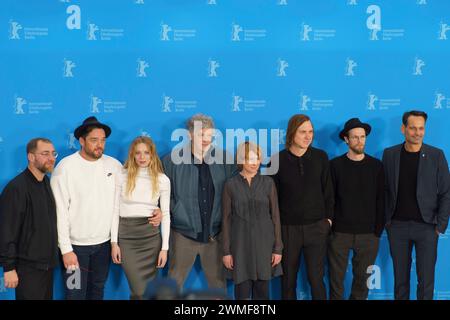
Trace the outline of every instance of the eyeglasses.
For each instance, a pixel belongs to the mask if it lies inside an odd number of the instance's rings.
[[[34,154],[38,154],[44,157],[50,158],[48,157],[54,157],[56,159],[58,157],[58,153],[56,152],[51,152],[45,151],[47,152],[37,153]]]

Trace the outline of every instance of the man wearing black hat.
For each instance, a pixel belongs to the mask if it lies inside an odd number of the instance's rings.
[[[379,239],[384,227],[384,173],[381,161],[364,153],[366,138],[371,133],[371,125],[362,122],[357,118],[352,118],[345,123],[344,129],[340,132],[339,136],[348,146],[348,152],[330,161],[330,169],[335,193],[335,205],[333,227],[333,232],[330,238],[328,254],[330,278],[330,299],[335,300],[343,299],[344,288],[343,284],[348,262],[349,251],[353,251],[352,265],[353,277],[350,299],[361,300],[367,299],[368,293],[367,280],[370,274],[370,268],[375,262],[378,250]]]
[[[434,289],[435,267],[437,256],[437,247],[439,234],[444,233],[448,224],[448,216],[450,212],[450,179],[447,161],[442,150],[423,143],[427,114],[422,111],[410,111],[403,114],[401,130],[405,137],[404,143],[385,149],[383,155],[383,162],[385,170],[386,188],[386,224],[394,270],[395,299],[408,300],[410,296],[410,277],[412,261],[411,253],[414,246],[416,255],[417,289],[417,299],[433,299]]]
[[[85,300],[99,300],[103,298],[103,290],[108,274],[111,254],[110,239],[110,233],[113,215],[115,188],[115,178],[122,168],[121,163],[112,157],[103,154],[106,140],[111,133],[110,127],[101,123],[94,117],[89,117],[75,130],[74,135],[80,142],[81,150],[61,160],[52,175],[51,184],[55,197],[57,207],[58,227],[58,241],[66,270],[64,274],[66,299]]]

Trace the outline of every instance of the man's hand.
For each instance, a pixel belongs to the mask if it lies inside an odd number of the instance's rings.
[[[79,265],[78,260],[76,255],[73,251],[63,255],[63,259],[64,267],[67,269],[73,270],[79,268]]]
[[[154,210],[152,216],[148,219],[149,223],[150,224],[154,226],[154,227],[158,227],[160,225],[162,218],[162,213],[160,209],[158,208]]]
[[[4,284],[5,288],[10,288],[12,289],[17,287],[19,282],[19,279],[16,271],[15,269],[7,272],[4,272]]]

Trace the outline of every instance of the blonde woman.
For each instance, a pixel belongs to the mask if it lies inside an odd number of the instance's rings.
[[[134,139],[130,146],[128,156],[122,172],[116,180],[116,190],[114,214],[111,233],[112,251],[112,259],[114,263],[122,265],[129,283],[131,294],[131,299],[142,299],[149,281],[156,276],[157,268],[163,268],[166,264],[169,245],[170,221],[170,181],[163,171],[161,162],[157,154],[155,145],[150,138],[141,136]],[[157,209],[159,204],[162,212],[161,229],[150,224],[148,220],[152,215],[153,211]]]
[[[281,238],[281,231],[277,192],[273,179],[268,176],[263,176],[259,174],[262,153],[260,148],[255,144],[248,141],[239,146],[237,155],[239,174],[231,178],[225,183],[222,200],[223,212],[222,230],[223,234],[223,262],[228,272],[228,277],[233,279],[235,286],[235,298],[239,300],[246,299],[265,300],[269,299],[269,283],[271,278],[281,275],[282,271],[280,263],[283,246]]]

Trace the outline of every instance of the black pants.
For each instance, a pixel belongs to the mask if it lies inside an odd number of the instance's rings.
[[[258,300],[269,300],[269,280],[258,280],[254,281],[252,280],[248,280],[241,283],[235,285],[235,300],[245,300],[249,299]]]
[[[350,296],[350,300],[365,300],[368,296],[367,278],[371,275],[367,273],[368,267],[374,264],[378,252],[379,242],[379,238],[372,233],[368,234],[354,234],[334,232],[331,236],[328,251],[329,272],[330,282],[330,300],[339,300],[343,299],[344,287],[344,280],[348,264],[348,258],[350,250],[353,250],[352,265],[353,276],[351,292]]]
[[[410,296],[410,278],[412,259],[412,250],[414,245],[416,256],[416,269],[418,282],[417,287],[417,300],[432,300],[434,291],[435,267],[437,256],[437,250],[438,236],[435,230],[435,226],[431,224],[422,223],[411,221],[397,221],[393,220],[387,228],[394,271],[394,292],[396,300],[409,300]]]
[[[17,267],[17,272],[19,280],[18,285],[15,290],[16,294],[16,300],[53,300],[53,269],[47,270],[42,270],[36,269],[32,267],[22,265]]]
[[[325,285],[323,280],[324,274],[324,265],[326,256],[328,237],[330,230],[330,225],[326,218],[315,223],[306,225],[282,225],[282,240],[284,246],[282,264],[283,269],[282,284],[282,299],[291,300],[297,299],[296,291],[297,285],[297,274],[299,269],[301,253],[303,253],[306,265],[307,276],[311,288],[312,300],[327,300]]]

